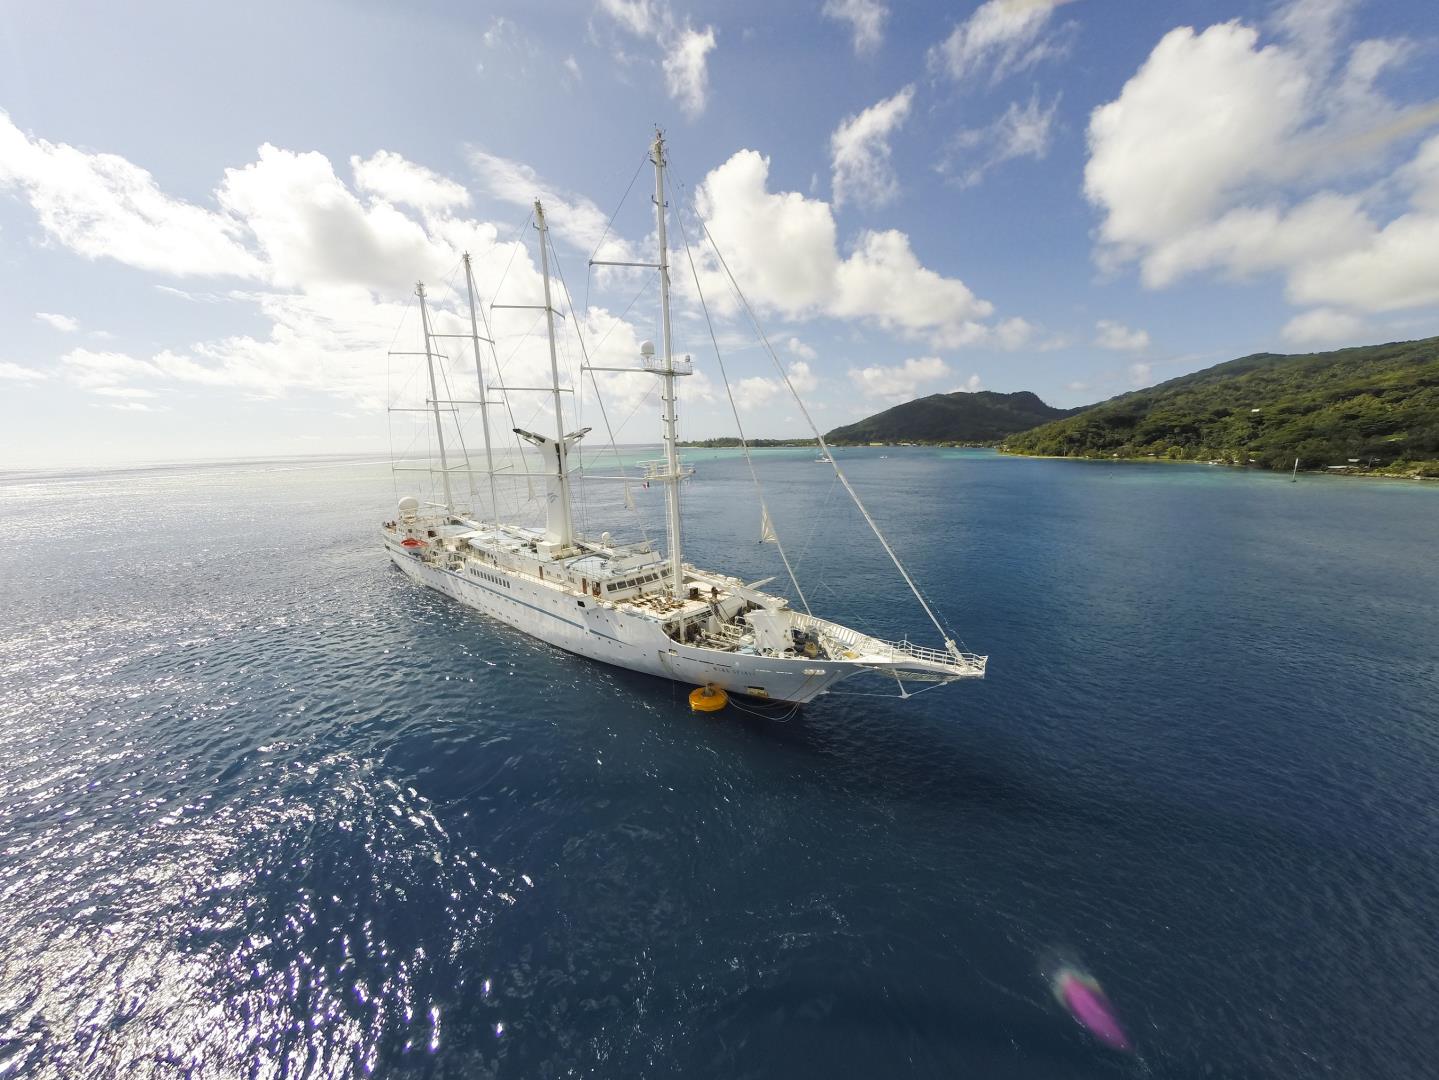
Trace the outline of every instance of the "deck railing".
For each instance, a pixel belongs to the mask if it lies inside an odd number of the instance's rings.
[[[871,657],[875,656],[892,661],[914,660],[947,667],[959,675],[983,675],[988,657],[964,651],[954,653],[913,644],[908,641],[892,642],[876,638],[832,622],[796,612],[793,616],[793,626],[815,631],[823,637]]]

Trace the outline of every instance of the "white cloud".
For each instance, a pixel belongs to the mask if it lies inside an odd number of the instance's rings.
[[[1056,9],[1072,0],[986,0],[964,21],[957,25],[945,41],[929,50],[930,67],[957,81],[978,75],[987,67],[992,70],[992,79],[996,82],[1013,73],[1030,67],[1044,59],[1061,54],[1065,47],[1061,41],[1045,34]]]
[[[706,26],[702,31],[686,28],[667,45],[667,53],[662,62],[668,92],[689,118],[694,119],[703,113],[707,104],[708,84],[707,55],[717,46],[714,27]]]
[[[1089,383],[1082,381],[1072,381],[1065,384],[1065,389],[1071,392],[1083,392],[1087,391],[1091,388]]]
[[[567,242],[587,255],[594,250],[597,258],[619,261],[636,261],[638,257],[621,238],[608,228],[609,216],[589,198],[560,190],[543,179],[528,165],[472,147],[467,154],[467,160],[488,194],[518,207],[531,207],[536,197],[542,200],[548,222],[556,237]]]
[[[1127,375],[1132,387],[1137,388],[1142,388],[1150,384],[1152,373],[1152,364],[1145,362],[1136,362],[1129,365],[1127,369]]]
[[[662,51],[661,65],[668,93],[691,120],[704,113],[708,96],[708,55],[716,48],[717,36],[713,25],[696,29],[687,21],[679,22],[666,0],[599,0],[598,9],[626,32],[635,37],[652,40]]]
[[[780,380],[756,376],[739,379],[732,385],[735,402],[740,408],[751,409],[767,403],[777,396],[783,387]]]
[[[385,201],[365,205],[337,178],[328,159],[317,152],[296,153],[266,144],[260,148],[258,161],[241,169],[228,169],[218,196],[223,207],[246,222],[264,253],[270,281],[281,286],[310,288],[362,284],[398,293],[417,279],[436,279],[448,271],[458,254],[447,245],[434,243],[422,225]]]
[[[1142,329],[1132,329],[1116,321],[1101,319],[1096,324],[1096,336],[1093,343],[1102,348],[1120,351],[1141,351],[1149,348],[1151,341],[1149,333]]]
[[[835,207],[850,199],[869,206],[878,206],[892,200],[898,194],[898,184],[891,166],[889,138],[904,122],[910,111],[915,87],[910,84],[895,94],[844,120],[831,136],[832,180]]]
[[[502,16],[496,16],[482,36],[483,43],[488,48],[495,48],[501,45],[512,35],[513,25],[508,19]]]
[[[1297,315],[1283,327],[1282,334],[1286,341],[1296,345],[1309,346],[1351,344],[1360,338],[1365,329],[1363,320],[1351,313],[1324,308],[1317,308]]]
[[[809,364],[803,360],[798,360],[791,363],[787,370],[788,379],[795,391],[801,395],[811,393],[819,386],[820,380],[818,376],[814,374]]]
[[[350,159],[357,189],[393,203],[406,204],[424,212],[432,213],[470,205],[470,195],[462,185],[441,176],[390,151],[380,150],[366,160],[353,155]]]
[[[180,387],[221,392],[224,397],[277,398],[301,391],[331,395],[375,412],[387,404],[410,406],[424,393],[412,359],[387,360],[386,350],[414,348],[419,333],[412,289],[417,277],[429,281],[431,317],[438,333],[465,333],[469,328],[464,298],[445,284],[464,249],[473,252],[480,296],[494,299],[503,275],[505,300],[530,304],[541,296],[539,274],[528,250],[493,223],[458,216],[463,188],[398,155],[382,153],[354,162],[354,180],[348,187],[325,156],[264,146],[253,164],[227,172],[217,191],[217,209],[204,211],[203,223],[220,222],[241,255],[203,261],[196,254],[185,270],[221,274],[241,263],[254,285],[196,293],[154,280],[149,283],[179,297],[235,309],[212,324],[258,323],[256,330],[184,340],[166,326],[164,347],[147,351],[74,349],[62,357],[55,371],[71,386],[93,396],[96,407],[159,413],[165,392]],[[141,267],[177,272],[178,261],[145,256],[177,247],[175,223],[193,216],[183,213],[124,217],[125,229],[55,228],[51,238],[93,257],[97,235],[112,244],[103,253]],[[536,386],[548,378],[548,348],[532,312],[495,311],[491,323],[507,383]],[[581,324],[596,362],[629,365],[638,349],[636,327],[598,307],[560,321],[562,359],[577,360],[574,323]],[[652,438],[658,409],[634,411],[655,390],[652,377],[599,374],[613,418],[635,416],[630,441]],[[71,191],[61,175],[41,173],[22,160],[26,198],[57,222],[78,220],[72,197],[84,208],[95,205],[93,190]],[[66,150],[63,156],[73,176],[149,177],[142,169],[116,158],[99,168],[86,152]],[[591,242],[604,227],[604,217],[586,200],[570,200],[552,209]],[[454,348],[442,375],[463,397],[474,397],[474,368],[467,350]],[[543,425],[547,408],[525,393],[513,396],[517,422]],[[714,388],[701,370],[684,382],[681,395],[686,402],[710,400]],[[13,186],[19,173],[4,124],[0,128],[2,186]],[[39,382],[46,373],[5,363],[0,378],[12,384]],[[490,161],[510,185],[536,190],[517,165]],[[184,206],[148,183],[150,203],[171,210]]]
[[[1104,241],[1126,251],[1151,249],[1212,219],[1229,195],[1265,168],[1274,147],[1289,138],[1301,123],[1310,81],[1298,59],[1276,48],[1257,49],[1257,32],[1236,22],[1213,26],[1198,36],[1188,27],[1167,33],[1116,100],[1094,110],[1089,131],[1091,154],[1084,173],[1088,197],[1107,212],[1100,232]]]
[[[1286,38],[1316,66],[1324,66],[1331,62],[1339,45],[1347,35],[1358,0],[1289,0],[1274,11],[1273,20],[1278,33]]]
[[[1045,108],[1035,93],[1026,106],[1013,101],[1001,117],[989,126],[961,131],[950,140],[946,153],[939,166],[941,172],[955,177],[960,186],[969,187],[979,183],[990,170],[1005,162],[1026,157],[1041,161],[1047,156],[1052,139],[1053,126],[1060,100],[1059,95]]]
[[[768,403],[788,391],[784,380],[777,377],[765,377],[755,376],[737,380],[732,386],[735,402],[740,408],[754,408]],[[786,370],[786,378],[796,394],[803,395],[812,393],[821,383],[806,361],[798,360],[791,363]]]
[[[972,373],[958,389],[964,392],[971,393],[975,393],[983,389],[983,385],[981,377],[978,373]]]
[[[1016,351],[1030,345],[1037,333],[1037,328],[1025,319],[1016,316],[999,322],[993,329],[991,337],[994,345],[1006,351]]]
[[[828,204],[794,192],[772,193],[767,190],[769,161],[753,150],[741,150],[709,173],[696,191],[696,209],[748,294],[764,307],[793,316],[816,314],[832,300],[835,292],[835,275],[839,261],[836,225]],[[728,296],[728,285],[717,267],[704,284],[706,293],[718,299]]]
[[[862,232],[847,257],[838,250],[836,224],[829,205],[796,192],[767,191],[769,161],[754,150],[742,150],[708,174],[696,193],[696,208],[751,301],[766,310],[796,319],[822,315],[868,322],[934,343],[935,348],[952,348],[985,340],[993,331],[979,321],[992,315],[992,304],[976,297],[961,280],[943,276],[921,265],[905,234],[895,230]],[[698,260],[703,287],[714,308],[733,310],[726,277],[706,251]]]
[[[155,392],[144,388],[128,386],[101,386],[93,388],[92,392],[98,395],[122,399],[148,399],[157,396]]]
[[[72,333],[78,330],[79,322],[74,318],[66,315],[42,312],[36,312],[35,319],[63,333]]]
[[[563,67],[576,82],[582,81],[582,71],[580,65],[572,53],[563,61]]]
[[[61,357],[61,368],[67,380],[76,385],[89,390],[116,386],[136,377],[147,377],[160,374],[154,365],[123,353],[111,352],[98,352],[78,347]]]
[[[876,365],[850,370],[849,376],[865,397],[896,403],[911,400],[917,396],[920,384],[930,383],[948,376],[951,370],[945,362],[938,357],[908,358],[903,364],[895,366]]]
[[[817,358],[816,350],[796,337],[790,337],[785,346],[788,352],[804,360],[813,360]]]
[[[1397,217],[1381,230],[1346,250],[1332,251],[1291,269],[1288,294],[1295,302],[1344,304],[1375,312],[1439,304],[1439,262],[1434,253],[1439,250],[1439,213],[1414,211]]]
[[[8,380],[18,382],[26,382],[41,381],[48,377],[45,372],[36,369],[6,361],[0,361],[0,380]]]
[[[994,309],[988,301],[978,299],[961,280],[945,277],[921,265],[906,235],[896,230],[864,232],[851,255],[837,266],[836,274],[837,292],[830,304],[830,312],[840,317],[871,319],[883,327],[928,337],[951,348],[974,342],[984,329],[972,320],[989,316]]]
[[[55,241],[91,259],[108,257],[138,268],[177,275],[229,275],[254,278],[262,273],[261,263],[244,247],[242,225],[228,216],[162,194],[150,173],[113,154],[84,152],[68,145],[33,139],[21,132],[4,112],[0,110],[0,190],[18,189],[32,206],[44,231]]]
[[[1091,115],[1085,191],[1102,215],[1098,260],[1109,269],[1135,262],[1147,287],[1163,288],[1191,273],[1209,270],[1237,279],[1271,271],[1286,275],[1288,295],[1294,302],[1380,311],[1439,302],[1439,262],[1427,255],[1439,242],[1439,146],[1433,138],[1402,168],[1393,171],[1393,151],[1401,141],[1439,121],[1439,106],[1405,109],[1376,89],[1378,76],[1409,58],[1414,51],[1405,41],[1362,41],[1343,49],[1350,4],[1333,0],[1295,0],[1277,14],[1283,40],[1264,45],[1257,30],[1238,22],[1170,31],[1114,100]],[[1384,223],[1396,195],[1407,195],[1410,205]],[[1372,183],[1373,174],[1388,172],[1387,182]]]
[[[639,37],[652,36],[661,32],[665,23],[671,19],[666,4],[652,0],[599,0],[599,8],[632,34]]]
[[[877,0],[826,0],[821,12],[824,16],[851,24],[854,50],[857,55],[871,54],[883,43],[884,24],[889,14],[888,8]]]

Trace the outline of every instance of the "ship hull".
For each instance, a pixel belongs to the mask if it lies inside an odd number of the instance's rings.
[[[410,579],[553,646],[590,659],[690,685],[716,685],[728,693],[799,705],[813,700],[841,680],[866,670],[862,665],[838,661],[751,655],[694,647],[670,640],[653,621],[628,614],[620,607],[577,596],[572,592],[518,575],[495,574],[476,578],[426,562],[387,537],[384,544],[392,561]]]

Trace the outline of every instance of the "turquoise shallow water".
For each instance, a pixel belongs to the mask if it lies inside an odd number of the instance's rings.
[[[387,565],[372,535],[395,491],[383,466],[331,460],[0,477],[0,720],[0,1066],[8,1076],[555,1076],[1417,1077],[1433,1075],[1439,971],[1432,898],[1439,893],[1439,493],[1427,485],[1283,477],[1195,466],[1026,461],[977,451],[849,450],[840,459],[934,601],[991,666],[988,679],[909,700],[833,695],[783,723],[729,711],[714,720],[689,714],[681,687],[569,657],[414,587]],[[812,453],[762,455],[773,510],[816,611],[893,636],[922,619]],[[754,544],[758,522],[741,459],[695,453],[693,558],[760,577],[778,571],[772,548]],[[1057,954],[1079,961],[1103,983],[1138,1051],[1120,1054],[1094,1042],[1058,1006],[1041,973]],[[658,492],[639,495],[650,529],[662,520]],[[617,496],[611,484],[588,507],[597,525]]]

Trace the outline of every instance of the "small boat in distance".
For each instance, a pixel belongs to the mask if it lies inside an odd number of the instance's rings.
[[[470,335],[434,334],[424,285],[416,287],[429,389],[424,411],[432,414],[444,503],[423,506],[416,496],[400,498],[396,516],[381,527],[380,539],[390,559],[410,579],[564,650],[618,666],[737,695],[795,703],[809,702],[852,675],[892,677],[902,698],[909,683],[941,684],[985,675],[987,657],[962,650],[943,627],[848,482],[816,428],[820,459],[830,464],[940,636],[936,647],[886,640],[812,614],[760,496],[761,541],[775,543],[804,610],[761,588],[773,578],[753,582],[683,561],[681,485],[694,471],[678,458],[676,379],[692,374],[691,360],[675,358],[671,340],[664,139],[657,132],[649,153],[654,170],[658,260],[652,267],[658,271],[661,351],[645,341],[635,367],[593,369],[647,373],[661,383],[664,456],[638,465],[639,474],[613,478],[631,484],[660,485],[665,489],[667,549],[663,554],[648,542],[620,544],[607,532],[583,536],[575,527],[571,505],[578,446],[591,429],[566,430],[555,335],[556,310],[551,293],[550,242],[543,205],[533,204],[544,292],[542,305],[491,305],[543,309],[548,336],[551,383],[543,387],[506,387],[486,377],[480,350],[474,279],[468,254],[464,256]],[[553,433],[512,428],[543,464],[538,471],[519,474],[544,478],[544,528],[499,520],[488,409],[498,393],[538,391],[553,409]],[[479,405],[491,502],[487,516],[463,507],[451,486],[444,416],[464,404]],[[442,399],[436,379],[437,337],[467,336],[473,346],[479,393],[474,401]]]

